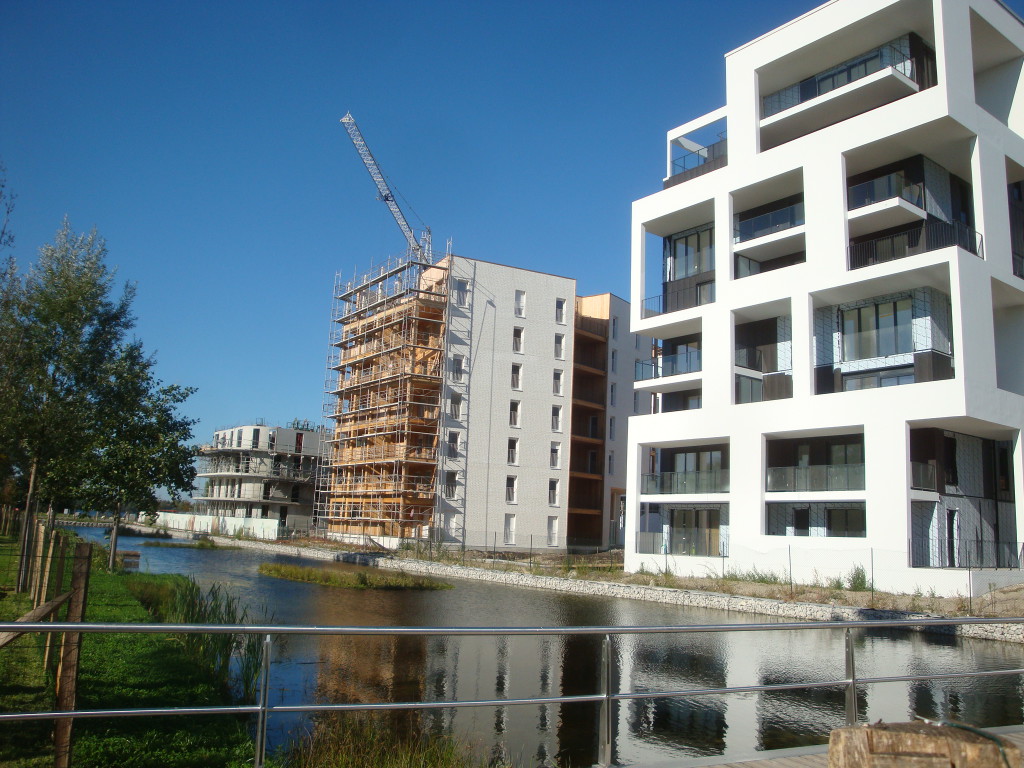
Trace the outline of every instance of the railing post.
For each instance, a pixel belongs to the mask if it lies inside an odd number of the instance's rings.
[[[602,641],[601,662],[601,675],[600,682],[602,699],[599,712],[598,759],[597,765],[601,768],[608,768],[612,763],[612,743],[614,730],[612,719],[611,695],[612,663],[611,642],[610,635],[605,634]]]
[[[259,710],[255,737],[256,745],[254,768],[263,768],[266,755],[266,743],[268,714],[267,710],[269,695],[269,681],[271,662],[271,655],[273,639],[271,634],[267,634],[264,639],[262,653],[262,665],[260,685],[258,696],[258,702]]]
[[[845,633],[845,669],[847,680],[845,695],[845,707],[846,725],[851,726],[856,725],[858,720],[856,679],[854,647],[851,628],[846,628]]]

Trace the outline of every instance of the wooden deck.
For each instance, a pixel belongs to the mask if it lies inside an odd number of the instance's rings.
[[[790,754],[783,756],[771,758],[756,758],[744,761],[727,763],[702,763],[700,768],[828,768],[827,745],[819,748],[807,748],[808,751],[801,749],[802,754]],[[1024,732],[1017,728],[998,728],[990,730],[1024,749]],[[809,750],[821,749],[821,752],[809,753]]]

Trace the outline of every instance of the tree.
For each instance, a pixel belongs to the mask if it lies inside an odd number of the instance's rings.
[[[127,504],[146,506],[155,502],[154,487],[163,485],[173,493],[191,488],[193,449],[187,446],[194,421],[180,417],[176,410],[194,390],[164,385],[154,377],[154,359],[145,355],[140,342],[128,336],[136,321],[131,310],[135,286],[126,282],[119,296],[113,291],[115,271],[106,266],[107,248],[98,233],[76,234],[65,219],[52,244],[42,246],[37,262],[23,279],[12,268],[0,275],[0,335],[14,340],[0,357],[0,452],[7,448],[8,462],[19,476],[29,478],[25,513],[27,517],[33,493],[49,501],[81,499],[100,509],[121,509]]]

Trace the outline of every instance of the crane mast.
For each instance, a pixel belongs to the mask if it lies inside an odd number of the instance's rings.
[[[377,187],[380,199],[386,203],[391,213],[406,239],[412,253],[419,257],[424,255],[424,247],[417,240],[412,229],[388,185],[350,112],[348,112],[340,121],[347,131],[356,150]],[[430,227],[425,228],[424,237],[429,258],[430,242]]]

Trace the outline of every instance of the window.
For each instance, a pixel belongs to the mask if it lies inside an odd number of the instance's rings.
[[[616,438],[616,421],[615,417],[610,417],[608,427],[608,439],[614,441]]]
[[[826,509],[827,537],[866,537],[865,509]]]
[[[548,504],[551,506],[557,506],[558,502],[558,487],[559,483],[558,479],[549,479],[548,488]]]
[[[633,414],[640,414],[640,392],[634,392],[633,397]]]
[[[260,435],[261,433],[260,429],[254,429],[252,435],[252,439],[251,446],[254,450],[259,448]]]
[[[912,303],[910,298],[894,301],[887,301],[842,311],[842,343],[844,360],[850,361],[913,352],[912,327]]]
[[[609,391],[609,405],[613,407],[616,406],[617,394],[617,387],[615,383],[611,383]]]
[[[513,364],[511,367],[511,388],[518,390],[522,389],[522,364]]]
[[[560,443],[556,442],[551,442],[550,447],[549,465],[551,469],[556,469],[560,468]]]
[[[561,431],[561,406],[555,405],[557,406],[552,406],[551,413],[551,425],[552,431],[558,432]]]
[[[564,359],[564,340],[565,338],[563,334],[555,334],[554,341],[554,355],[556,359]]]
[[[712,222],[677,234],[665,239],[665,255],[666,281],[673,281],[713,270],[715,266],[714,253],[714,227]]]
[[[617,334],[618,318],[614,316],[611,319],[611,338],[616,341],[617,338]]]
[[[553,394],[558,395],[563,395],[563,370],[556,369],[553,373]]]
[[[513,327],[512,347],[512,351],[516,353],[523,353],[523,343],[524,329],[521,327]]]
[[[507,464],[514,465],[518,464],[518,444],[519,440],[516,438],[509,438],[507,445]]]
[[[610,357],[610,364],[611,372],[617,372],[617,351],[612,349]]]
[[[548,516],[547,521],[547,546],[554,547],[558,545],[559,520],[558,516]]]
[[[468,306],[469,282],[465,279],[455,279],[454,296],[456,306],[464,307]]]
[[[237,433],[237,445],[240,449],[242,446],[242,440],[243,430],[238,428]]]
[[[465,373],[465,358],[461,355],[455,355],[452,359],[452,376],[455,381],[460,382],[464,381]]]
[[[452,419],[462,419],[462,395],[457,393],[452,393],[450,398],[449,409],[449,414]]]
[[[520,401],[510,401],[509,420],[509,425],[512,427],[520,427]]]
[[[519,290],[515,290],[515,298],[514,311],[516,317],[525,317],[525,311],[526,295],[525,291]]]
[[[449,458],[459,458],[460,433],[456,431],[449,431],[447,438],[447,454]]]
[[[506,502],[515,504],[517,496],[517,476],[511,475],[506,477],[506,495],[505,493]]]
[[[607,473],[612,476],[615,472],[615,457],[614,452],[609,452],[607,460]]]
[[[708,281],[697,284],[696,289],[696,303],[698,306],[715,302],[715,281]]]
[[[565,318],[566,300],[563,298],[556,298],[555,303],[555,322],[559,324],[565,324]]]
[[[809,536],[810,523],[809,520],[810,511],[807,507],[794,509],[793,514],[793,527],[795,536]]]
[[[506,513],[504,520],[504,536],[503,540],[505,545],[515,545],[515,529],[516,515]]]
[[[454,471],[446,471],[444,476],[443,495],[445,499],[453,499],[456,497],[457,477],[457,473]]]
[[[763,401],[763,384],[762,379],[737,375],[735,385],[736,390],[735,395],[737,404],[759,402]]]
[[[951,486],[955,486],[959,485],[958,469],[957,464],[957,441],[955,437],[947,435],[943,437],[943,455],[944,479],[945,485]]]

